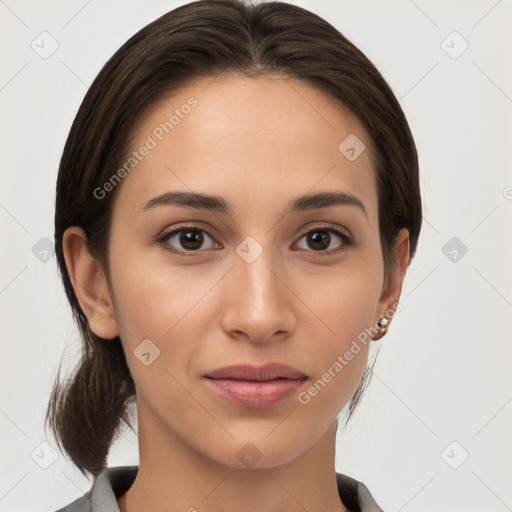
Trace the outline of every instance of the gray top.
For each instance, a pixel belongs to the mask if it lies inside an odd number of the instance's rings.
[[[131,486],[138,472],[138,466],[118,466],[103,469],[98,475],[89,491],[83,496],[55,512],[120,512],[116,499],[123,495]],[[342,503],[352,512],[384,512],[376,502],[368,489],[362,482],[341,473],[336,473],[337,483],[339,492],[343,499]]]

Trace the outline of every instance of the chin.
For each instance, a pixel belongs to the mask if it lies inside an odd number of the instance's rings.
[[[244,469],[253,470],[274,468],[285,465],[298,457],[315,443],[312,439],[310,443],[303,439],[290,439],[289,430],[284,427],[279,434],[273,433],[269,435],[260,428],[252,435],[248,432],[244,436],[239,436],[224,443],[208,443],[208,450],[210,458],[225,466],[235,469]],[[216,446],[213,452],[211,446]]]

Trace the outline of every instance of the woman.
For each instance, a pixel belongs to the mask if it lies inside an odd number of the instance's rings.
[[[365,484],[334,470],[337,415],[347,406],[349,420],[370,378],[369,345],[386,333],[399,302],[403,278],[416,249],[422,219],[416,148],[404,114],[388,85],[370,61],[329,23],[303,8],[275,1],[252,6],[237,0],[202,0],[179,7],[146,26],[126,42],[104,66],[83,100],[65,146],[58,174],[55,225],[56,254],[65,289],[83,338],[84,351],[75,375],[63,388],[57,379],[46,415],[59,445],[82,473],[95,477],[91,491],[60,511],[116,510],[125,511],[160,510],[371,511],[382,510]],[[130,428],[129,411],[136,404],[140,465],[107,468],[107,455],[124,421]]]

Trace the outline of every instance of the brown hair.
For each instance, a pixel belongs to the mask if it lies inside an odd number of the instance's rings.
[[[99,201],[92,193],[111,177],[130,150],[131,134],[140,116],[165,95],[171,94],[196,79],[211,77],[221,73],[237,72],[253,78],[267,74],[302,79],[348,107],[361,121],[371,137],[377,154],[376,171],[378,190],[380,235],[385,272],[392,268],[395,237],[401,228],[408,228],[410,238],[410,259],[414,256],[422,221],[417,151],[404,113],[386,81],[364,54],[327,21],[306,9],[286,3],[272,1],[250,6],[242,0],[200,0],[176,8],[147,25],[129,39],[105,64],[87,92],[74,120],[61,157],[56,188],[55,247],[59,269],[67,296],[82,336],[83,349],[80,361],[72,376],[60,385],[60,367],[49,401],[45,423],[49,422],[60,448],[65,451],[85,477],[87,471],[96,477],[105,466],[109,451],[123,420],[133,430],[128,413],[135,396],[135,386],[127,365],[120,339],[104,340],[93,333],[75,295],[63,255],[63,233],[69,226],[81,226],[87,234],[89,251],[102,262],[108,275],[107,255],[110,224],[116,189]],[[373,369],[367,366],[358,387],[350,400],[348,421],[360,400]]]

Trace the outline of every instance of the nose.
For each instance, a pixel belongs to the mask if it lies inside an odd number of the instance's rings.
[[[293,283],[286,283],[290,278],[290,274],[285,272],[272,261],[270,251],[264,251],[256,260],[249,263],[239,256],[235,255],[233,267],[224,280],[223,300],[221,307],[221,326],[225,333],[233,338],[260,343],[274,342],[291,336],[295,329],[297,321],[294,305],[297,300],[293,292]]]

